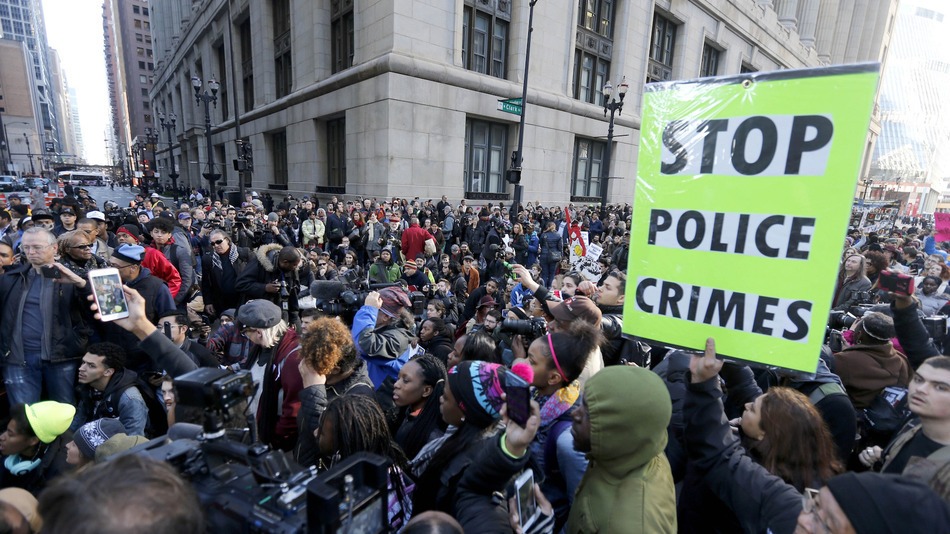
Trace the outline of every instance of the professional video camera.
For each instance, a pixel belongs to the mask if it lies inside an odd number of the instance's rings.
[[[353,455],[327,472],[318,475],[315,467],[302,468],[289,460],[285,454],[260,443],[247,444],[227,438],[224,425],[240,413],[254,389],[249,371],[234,373],[214,368],[201,368],[176,378],[175,383],[179,403],[187,407],[204,409],[204,427],[184,424],[173,425],[166,437],[156,439],[130,450],[127,454],[139,454],[170,463],[192,484],[206,513],[208,532],[264,533],[298,534],[307,533],[325,534],[345,532],[376,533],[388,531],[388,459],[366,453]]]
[[[319,311],[328,315],[343,317],[349,325],[352,321],[352,317],[363,304],[369,292],[397,285],[393,283],[384,283],[370,284],[360,276],[357,270],[350,270],[332,280],[318,280],[311,283],[309,295],[315,299],[316,307]]]

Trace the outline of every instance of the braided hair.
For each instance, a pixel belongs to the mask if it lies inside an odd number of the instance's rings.
[[[394,432],[398,443],[402,448],[408,458],[413,458],[428,442],[431,435],[437,428],[444,431],[446,425],[442,419],[440,409],[440,399],[444,390],[446,378],[446,372],[445,365],[436,357],[428,354],[424,354],[408,360],[416,363],[421,370],[423,384],[433,388],[432,392],[427,398],[421,411],[405,436],[399,439],[398,432]],[[398,420],[400,424],[404,424],[409,407],[407,406],[400,410]]]
[[[371,397],[363,395],[343,395],[330,402],[322,416],[322,421],[331,421],[335,448],[341,460],[359,452],[369,452],[386,457],[393,461],[393,466],[408,472],[408,461],[405,454],[392,439],[382,411],[377,402]]]

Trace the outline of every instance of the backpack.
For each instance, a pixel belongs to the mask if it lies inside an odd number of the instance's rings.
[[[154,389],[139,376],[134,384],[128,386],[137,388],[142,396],[147,408],[148,416],[144,432],[146,438],[151,439],[163,436],[168,432],[167,415],[164,406],[157,398]],[[106,401],[108,406],[107,410],[112,414],[118,414],[118,404],[121,396],[127,388],[121,390],[113,391]]]
[[[883,389],[879,395],[875,397],[870,406],[861,411],[860,418],[865,424],[865,428],[869,434],[888,438],[901,429],[906,422],[912,415],[908,407],[908,389],[897,386],[891,386]]]

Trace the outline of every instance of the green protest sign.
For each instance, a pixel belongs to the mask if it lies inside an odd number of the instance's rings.
[[[743,360],[810,372],[815,370],[832,301],[837,271],[866,139],[879,70],[876,64],[857,65],[737,76],[647,85],[644,97],[624,311],[624,331],[640,338],[701,351],[707,337],[715,337],[719,354]]]

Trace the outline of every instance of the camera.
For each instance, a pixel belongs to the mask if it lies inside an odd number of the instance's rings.
[[[514,335],[520,335],[528,343],[546,334],[547,332],[546,321],[542,318],[537,317],[529,319],[515,319],[507,318],[502,321],[500,332],[505,333],[510,333]]]
[[[318,474],[316,467],[302,468],[281,452],[259,443],[247,444],[227,437],[223,424],[245,407],[254,387],[248,370],[233,374],[227,371],[213,368],[201,368],[176,378],[175,383],[181,404],[189,408],[204,410],[204,427],[182,424],[174,425],[168,435],[131,449],[126,454],[138,454],[171,464],[195,489],[206,515],[208,532],[267,533],[285,534],[355,532],[380,533],[389,531],[387,489],[389,460],[366,452],[355,454],[326,472]]]
[[[327,315],[341,317],[347,325],[351,325],[353,316],[363,304],[369,292],[387,287],[398,285],[393,283],[371,284],[361,277],[358,271],[354,269],[338,276],[333,280],[318,280],[313,282],[310,287],[310,295],[315,299],[316,309]]]

